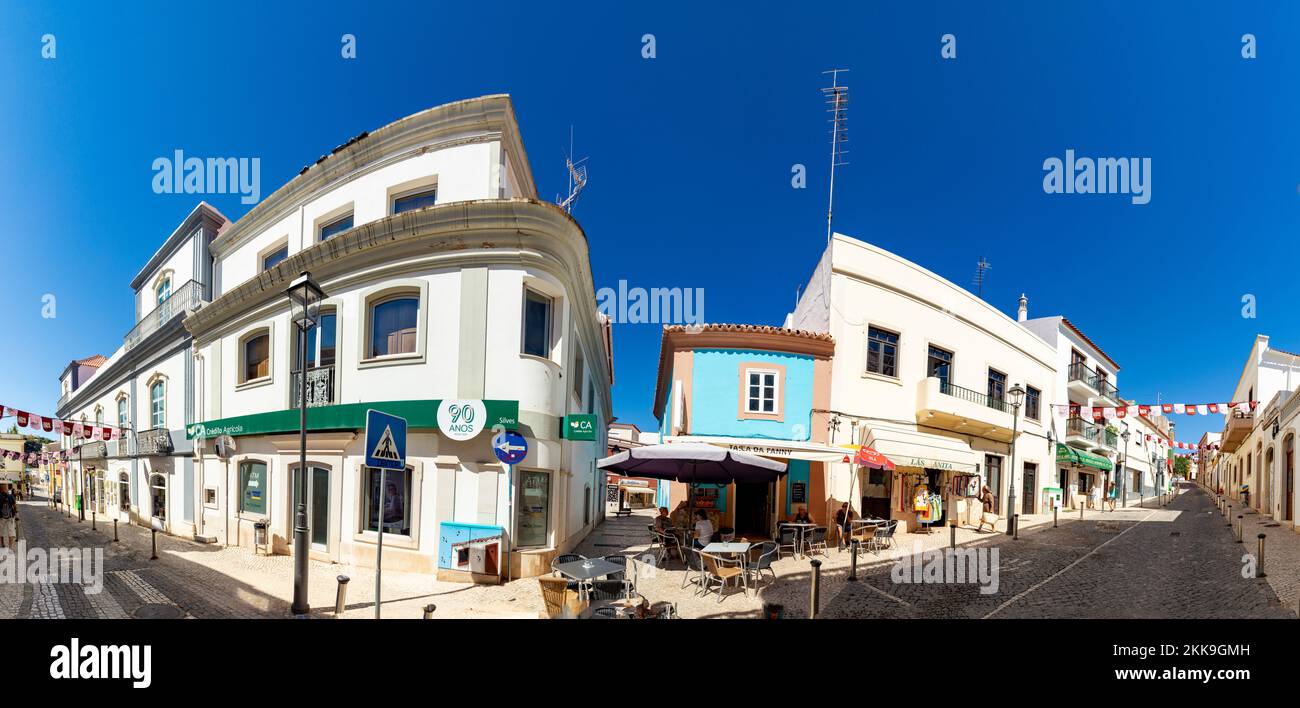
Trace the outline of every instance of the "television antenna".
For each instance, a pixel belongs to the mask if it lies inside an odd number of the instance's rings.
[[[576,161],[573,158],[573,127],[570,125],[570,144],[569,149],[565,154],[565,163],[568,174],[568,187],[567,196],[562,200],[557,197],[557,203],[568,213],[572,213],[573,207],[580,193],[586,185],[588,180],[586,164],[587,158],[583,158]]]
[[[838,78],[839,72],[847,73],[849,69],[832,69],[821,73],[832,75],[832,86],[821,89],[827,107],[826,111],[832,115],[828,120],[831,125],[830,131],[832,148],[831,153],[830,184],[829,188],[827,222],[827,243],[830,244],[832,232],[833,198],[836,167],[850,164],[843,158],[848,152],[844,145],[848,142],[847,129],[847,105],[849,96],[848,87],[839,83]]]
[[[978,296],[982,298],[982,291],[984,283],[987,278],[987,271],[991,269],[992,265],[982,255],[977,264],[977,272],[974,278],[974,283],[977,289]]]

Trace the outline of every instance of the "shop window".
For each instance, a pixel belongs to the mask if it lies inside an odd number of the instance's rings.
[[[868,372],[890,377],[897,378],[897,355],[899,334],[874,327],[868,327],[867,362],[866,368]]]
[[[986,483],[995,497],[995,509],[998,508],[997,503],[1001,496],[1001,472],[1002,460],[1001,456],[985,455]]]
[[[519,470],[519,498],[517,508],[516,532],[519,547],[545,547],[548,543],[550,475],[543,471]]]
[[[552,299],[526,287],[524,301],[522,350],[524,354],[546,358],[550,356],[551,335],[550,331],[553,303]]]
[[[243,338],[240,351],[241,356],[240,379],[241,384],[267,379],[270,375],[270,334],[269,329],[262,329]]]
[[[363,529],[377,533],[380,521],[381,499],[383,503],[383,516],[384,532],[402,535],[411,535],[412,489],[413,470],[409,467],[403,470],[389,470],[385,472],[377,468],[366,467],[364,473],[365,481],[364,520]],[[381,495],[381,481],[385,484],[386,488]]]
[[[267,500],[269,485],[266,462],[254,460],[246,460],[239,463],[240,504],[239,511],[245,514],[253,514],[265,516],[267,512]]]
[[[155,474],[151,476],[150,480],[151,502],[152,516],[159,519],[166,519],[166,500],[167,496],[166,479],[164,476]]]
[[[120,511],[130,512],[130,479],[127,473],[123,472],[119,474],[118,483],[118,505]]]

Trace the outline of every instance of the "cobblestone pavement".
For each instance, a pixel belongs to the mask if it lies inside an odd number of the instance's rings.
[[[821,618],[1070,618],[1187,617],[1198,618],[1293,617],[1300,588],[1300,534],[1256,514],[1246,514],[1245,536],[1253,542],[1256,532],[1269,533],[1268,578],[1243,578],[1243,556],[1256,550],[1252,542],[1240,546],[1210,497],[1189,487],[1166,507],[1148,499],[1146,507],[1065,515],[1054,529],[1051,517],[1023,518],[1020,539],[962,528],[957,531],[958,548],[998,552],[997,592],[982,594],[978,583],[896,583],[892,572],[899,560],[949,545],[947,530],[929,535],[899,534],[895,549],[861,555],[857,582],[848,582],[850,554],[834,550],[821,557]],[[22,529],[28,547],[78,547],[103,549],[105,570],[100,594],[74,584],[0,583],[0,618],[259,617],[288,617],[292,584],[292,557],[256,555],[243,548],[227,548],[159,534],[158,560],[150,560],[149,530],[120,524],[120,542],[113,542],[111,524],[78,522],[38,500],[22,503]],[[695,593],[680,562],[645,563],[652,511],[605,521],[575,551],[588,556],[630,555],[637,591],[652,601],[673,601],[684,618],[758,617],[765,603],[783,604],[787,618],[808,616],[811,567],[809,559],[785,557],[774,564],[776,577],[747,594],[735,589],[703,597]],[[543,610],[538,583],[533,577],[491,587],[440,582],[424,574],[384,573],[384,618],[419,617],[425,604],[437,604],[437,618],[537,618]],[[332,617],[337,574],[352,578],[344,618],[371,618],[374,609],[373,570],[311,561],[309,594],[314,617]]]
[[[953,582],[938,584],[896,582],[889,568],[872,568],[857,584],[849,583],[823,605],[823,617],[1081,618],[1294,618],[1265,579],[1243,576],[1243,546],[1237,544],[1211,500],[1199,490],[1189,488],[1165,507],[1148,503],[1148,508],[1121,510],[1101,518],[1041,528],[1022,535],[1021,540],[999,543],[998,591],[982,595],[979,584]]]

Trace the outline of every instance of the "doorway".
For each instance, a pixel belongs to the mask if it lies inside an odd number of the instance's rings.
[[[329,527],[329,469],[309,465],[310,474],[307,483],[307,508],[309,539],[312,549],[323,551],[328,549]],[[289,525],[291,529],[296,521],[298,500],[300,467],[293,470],[292,489],[293,491]]]
[[[770,535],[769,514],[769,497],[771,489],[771,483],[747,483],[737,482],[735,486],[735,517],[734,526],[737,536],[744,535],[766,536]]]
[[[1031,515],[1035,513],[1036,503],[1035,494],[1037,487],[1037,465],[1034,463],[1025,463],[1024,468],[1022,494],[1022,509],[1021,513],[1025,515]]]

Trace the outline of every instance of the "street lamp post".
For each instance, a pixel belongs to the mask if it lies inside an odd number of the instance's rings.
[[[297,502],[295,506],[294,545],[294,588],[291,610],[294,615],[304,615],[309,612],[308,589],[308,567],[307,484],[306,449],[307,381],[306,370],[308,333],[317,323],[321,301],[324,297],[323,291],[307,271],[302,271],[299,277],[292,282],[285,292],[290,300],[290,315],[293,322],[298,328],[298,344],[300,428],[299,432],[300,456],[296,486]]]
[[[1025,390],[1017,383],[1008,391],[1013,409],[1013,435],[1010,445],[1010,472],[1008,476],[1008,495],[1007,522],[1006,534],[1010,536],[1015,534],[1016,516],[1015,510],[1016,500],[1015,490],[1016,472],[1015,451],[1018,434],[1018,414],[1021,403],[1021,397],[1025,394]]]
[[[1127,507],[1127,501],[1126,478],[1128,475],[1127,463],[1128,451],[1128,445],[1131,434],[1126,422],[1121,437],[1125,443],[1122,452],[1122,460],[1121,467],[1122,471],[1119,482],[1119,493],[1122,507]]]

